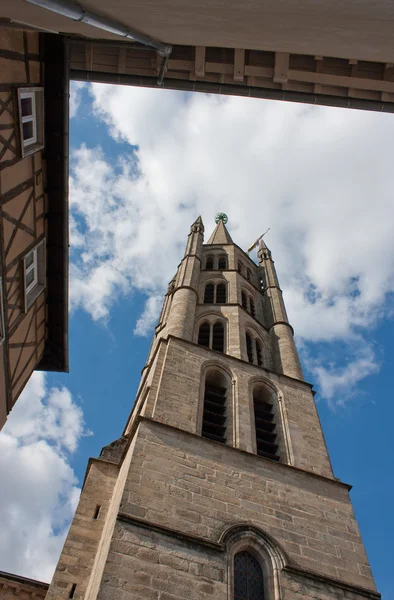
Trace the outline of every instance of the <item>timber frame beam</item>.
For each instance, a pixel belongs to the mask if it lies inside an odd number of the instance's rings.
[[[315,104],[389,112],[394,112],[394,64],[325,57],[243,49],[233,49],[212,47],[174,46],[167,67],[163,87],[172,89],[285,100]],[[103,41],[69,39],[70,53],[69,65],[70,79],[152,87],[156,87],[161,65],[161,59],[154,50],[131,44]]]

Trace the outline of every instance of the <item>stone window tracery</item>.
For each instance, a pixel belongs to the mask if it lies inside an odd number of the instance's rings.
[[[198,337],[198,344],[219,352],[225,353],[225,327],[222,321],[217,321],[213,324],[206,322],[202,323],[199,328]]]
[[[204,304],[225,304],[227,301],[227,287],[225,283],[207,283],[204,292]]]

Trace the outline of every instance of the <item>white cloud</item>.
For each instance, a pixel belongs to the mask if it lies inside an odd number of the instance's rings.
[[[139,148],[115,164],[105,158],[100,149],[83,147],[74,154],[71,187],[72,208],[85,230],[81,259],[74,271],[71,293],[74,306],[81,306],[96,319],[107,318],[116,299],[137,289],[156,299],[164,289],[181,257],[191,222],[202,213],[208,236],[213,226],[213,216],[219,209],[228,213],[230,230],[236,243],[246,248],[269,225],[266,241],[273,251],[290,319],[300,339],[310,341],[344,341],[353,339],[355,330],[373,328],[385,311],[386,294],[394,291],[394,256],[391,145],[394,132],[394,120],[391,115],[335,109],[233,97],[229,98],[118,86],[93,85],[89,89],[93,95],[95,115],[107,124],[113,137]],[[136,327],[135,333],[148,332],[149,315],[156,314],[151,301]]]
[[[157,322],[160,312],[161,307],[163,300],[163,295],[155,295],[148,298],[145,304],[144,310],[141,316],[137,321],[136,326],[134,330],[134,334],[138,336],[146,336],[150,332],[151,332],[154,326]]]
[[[80,106],[82,99],[82,90],[88,86],[85,82],[72,81],[70,83],[70,92],[69,111],[69,115],[71,119],[77,117]]]
[[[330,403],[339,406],[343,405],[350,398],[355,394],[356,386],[361,380],[370,375],[377,373],[379,368],[373,348],[360,338],[357,344],[355,339],[351,346],[352,359],[339,366],[334,363],[325,367],[316,360],[308,359],[308,366],[316,378],[317,383],[320,385],[322,395],[330,401]]]
[[[63,544],[71,519],[75,511],[80,491],[75,474],[69,463],[69,455],[76,450],[79,440],[84,433],[82,411],[73,401],[68,389],[47,389],[44,373],[35,372],[21,395],[0,435],[0,479],[2,483],[0,490],[0,526],[2,542],[0,546],[0,560],[3,570],[46,581],[50,580]]]

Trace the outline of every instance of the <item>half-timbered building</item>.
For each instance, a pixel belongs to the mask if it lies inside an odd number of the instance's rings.
[[[67,260],[68,255],[67,214],[67,115],[65,94],[67,82],[63,65],[62,41],[54,36],[44,36],[37,32],[7,27],[0,30],[0,61],[2,65],[0,87],[0,429],[4,424],[9,413],[34,370],[39,369],[64,371],[68,369],[67,350]],[[59,51],[51,58],[51,42],[54,38]]]

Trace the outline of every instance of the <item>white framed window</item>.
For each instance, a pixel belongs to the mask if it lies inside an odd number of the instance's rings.
[[[38,296],[45,289],[45,240],[42,240],[37,246],[27,253],[23,260],[25,303],[25,311],[27,311]]]
[[[20,123],[21,151],[23,157],[33,153],[44,147],[44,88],[18,88],[18,100]]]
[[[2,279],[0,276],[0,343],[1,345],[5,338],[5,322],[4,311],[3,294],[2,283]]]

